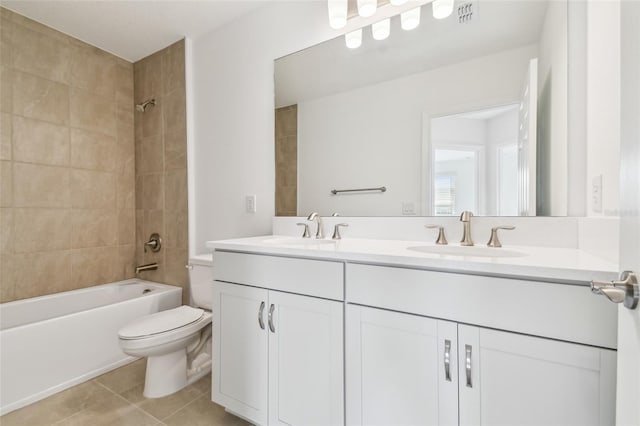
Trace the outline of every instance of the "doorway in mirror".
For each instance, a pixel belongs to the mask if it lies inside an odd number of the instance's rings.
[[[430,128],[430,161],[425,162],[426,169],[432,173],[425,173],[429,182],[430,196],[426,197],[429,201],[426,211],[432,216],[455,216],[466,210],[482,215],[498,216],[518,214],[518,186],[519,178],[525,171],[520,169],[519,135],[521,124],[520,103],[507,104],[462,113],[432,118],[426,123]]]

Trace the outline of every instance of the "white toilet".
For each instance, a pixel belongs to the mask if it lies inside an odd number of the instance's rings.
[[[196,381],[211,371],[212,265],[212,254],[191,257],[189,264],[189,278],[192,302],[199,308],[184,305],[170,310],[163,311],[137,319],[123,327],[118,334],[121,349],[127,354],[138,357],[147,357],[145,385],[143,395],[148,398],[159,398],[173,393]]]

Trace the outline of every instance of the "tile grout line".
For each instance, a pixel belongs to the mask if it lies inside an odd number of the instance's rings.
[[[173,413],[165,418],[164,420],[166,420],[168,419],[179,412],[180,411],[184,409],[198,401],[200,398],[205,397],[206,397],[206,393],[202,393],[199,395],[191,401],[186,404],[178,410],[177,410]],[[199,389],[198,392],[200,392]]]
[[[157,418],[157,417],[142,408],[137,404],[130,401],[123,396],[117,393],[113,390],[111,389],[107,386],[99,382],[94,379],[93,381],[97,384],[104,388],[122,400],[126,402],[128,406],[131,406],[141,411],[145,414],[158,421],[162,423],[162,420]]]
[[[111,389],[107,386],[97,381],[94,383],[96,383],[108,390],[128,403],[128,405],[133,406],[161,422],[164,426],[163,418],[162,420],[143,408],[140,404],[130,401],[120,394]],[[169,414],[164,419],[166,419],[172,416],[184,408],[197,400],[206,394],[194,387],[193,389],[199,394],[196,397]],[[149,399],[147,397],[143,402]]]

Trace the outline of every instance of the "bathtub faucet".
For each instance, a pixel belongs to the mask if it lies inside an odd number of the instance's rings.
[[[139,274],[140,272],[152,270],[157,270],[158,268],[158,264],[156,263],[149,263],[151,264],[139,265],[141,266],[136,266],[135,271],[136,274]]]

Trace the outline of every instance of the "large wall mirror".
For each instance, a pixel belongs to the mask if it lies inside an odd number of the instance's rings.
[[[401,30],[399,15],[391,19],[391,35],[383,41],[373,40],[370,27],[365,28],[361,47],[348,49],[343,36],[275,60],[276,138],[276,215],[305,215],[314,210],[326,215],[336,212],[344,216],[453,216],[465,210],[488,216],[544,215],[560,216],[567,215],[568,51],[567,3],[563,1],[456,0],[454,13],[443,21],[432,18],[431,4],[422,5],[420,27],[410,31]],[[458,14],[458,6],[468,6],[474,13],[462,19]]]

